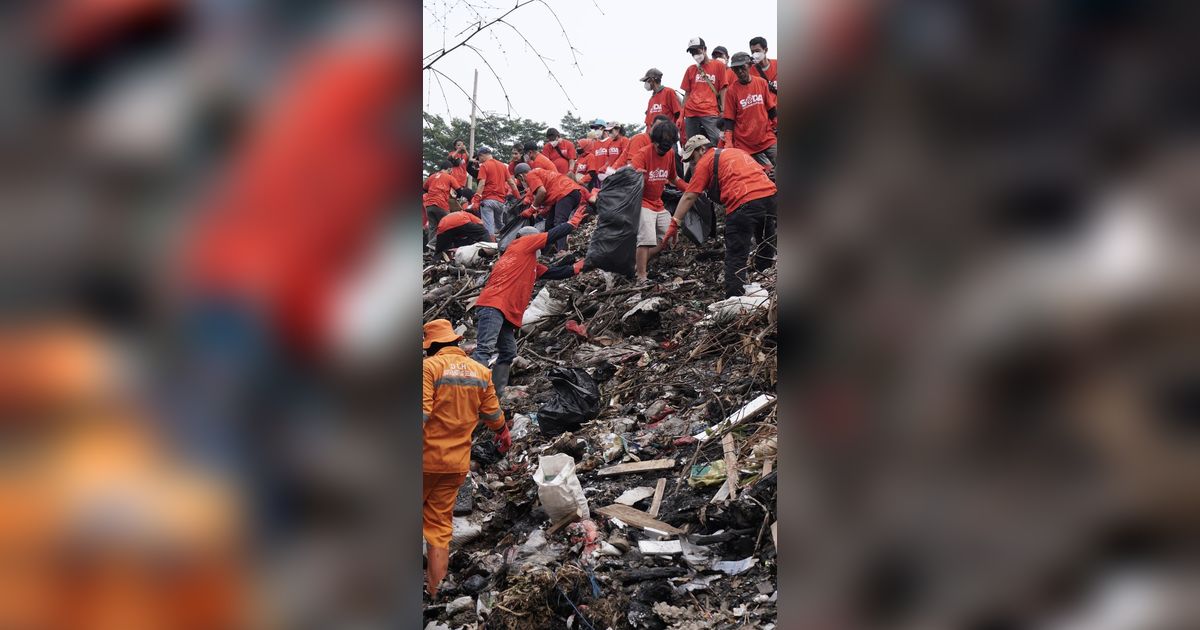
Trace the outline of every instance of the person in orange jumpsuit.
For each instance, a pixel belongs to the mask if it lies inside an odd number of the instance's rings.
[[[506,453],[511,444],[511,438],[488,369],[465,354],[457,345],[461,339],[445,318],[425,323],[423,345],[426,357],[423,361],[423,535],[427,544],[427,591],[432,599],[437,596],[438,586],[447,573],[449,549],[453,531],[453,508],[457,495],[470,467],[471,436],[478,422],[482,421],[495,432],[499,452]]]

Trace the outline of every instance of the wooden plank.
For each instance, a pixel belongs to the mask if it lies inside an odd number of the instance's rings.
[[[726,419],[693,436],[696,440],[703,442],[720,433],[750,418],[754,417],[767,410],[777,399],[773,396],[762,394],[744,406]]]
[[[773,469],[773,460],[767,460],[763,465],[761,474],[759,479],[767,477],[772,471]]]
[[[726,500],[729,496],[729,492],[730,488],[728,483],[724,481],[721,485],[717,493],[710,502],[714,504]]]
[[[777,521],[771,524],[771,529],[772,537],[774,545],[778,550],[777,535]]]
[[[654,495],[656,489],[649,487],[637,487],[627,490],[614,500],[615,502],[625,505],[632,506],[641,501]]]
[[[651,517],[646,513],[631,507],[618,504],[613,504],[594,510],[599,514],[620,520],[625,523],[645,530],[649,529],[668,534],[683,534],[682,530]]]
[[[723,435],[722,442],[727,478],[725,482],[729,489],[728,494],[731,499],[736,499],[737,495],[738,480],[736,447],[734,436],[730,433]]]
[[[550,535],[555,533],[567,525],[580,519],[578,513],[573,513],[564,517],[554,524],[547,530],[546,534]]]
[[[607,476],[630,473],[663,470],[674,468],[676,464],[675,459],[657,459],[638,462],[632,462],[609,467],[598,471],[598,476]]]
[[[666,478],[660,478],[657,483],[650,508],[648,514],[652,517],[657,518],[661,505],[666,483]]]

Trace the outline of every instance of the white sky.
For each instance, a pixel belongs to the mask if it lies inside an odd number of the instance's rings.
[[[777,38],[777,4],[775,0],[692,0],[682,3],[638,0],[545,0],[557,13],[576,51],[579,68],[573,68],[571,51],[554,16],[539,2],[520,8],[507,18],[544,56],[575,106],[573,106],[515,30],[498,23],[471,39],[502,80],[510,98],[512,115],[556,125],[568,110],[588,121],[597,117],[624,123],[642,123],[649,94],[638,80],[652,66],[664,72],[664,85],[676,88],[692,58],[685,52],[689,38],[703,37],[710,53],[718,45],[724,45],[731,55],[739,51],[749,52],[748,40],[759,34],[768,40],[770,58],[777,58],[786,47]],[[467,4],[474,4],[486,23],[511,8],[516,0],[424,0],[423,55],[445,48],[465,38],[478,18]],[[476,53],[462,46],[438,61],[434,67],[455,80],[469,95],[474,71],[479,70],[478,102],[481,109],[504,115],[509,111],[496,78]],[[441,76],[441,89],[430,71],[424,71],[422,99],[426,112],[446,117],[448,113],[467,120],[470,114],[469,97]]]

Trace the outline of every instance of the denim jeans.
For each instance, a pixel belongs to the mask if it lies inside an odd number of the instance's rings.
[[[480,217],[489,235],[494,235],[499,228],[503,226],[505,207],[502,202],[495,200],[485,200],[481,202]]]
[[[743,286],[746,282],[746,270],[752,247],[752,240],[758,240],[757,246],[754,250],[754,266],[756,270],[762,271],[770,267],[774,261],[776,237],[775,232],[776,210],[776,196],[771,196],[750,201],[739,207],[726,217],[725,232],[725,244],[726,248],[724,284],[726,297],[744,295]]]
[[[721,131],[719,126],[720,116],[703,116],[701,117],[689,117],[685,118],[685,125],[686,137],[681,139],[684,144],[688,139],[695,135],[704,135],[709,139],[713,146],[717,145],[721,137]]]
[[[490,361],[496,356],[496,364],[511,364],[517,354],[517,347],[515,338],[516,328],[506,320],[500,310],[493,307],[484,306],[476,308],[477,335],[477,346],[470,357],[491,369]]]

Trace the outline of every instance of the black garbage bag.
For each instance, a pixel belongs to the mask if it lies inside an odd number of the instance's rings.
[[[505,223],[496,234],[496,240],[499,248],[502,250],[506,249],[509,243],[515,238],[518,231],[522,228],[527,226],[534,225],[534,219],[516,216]]]
[[[697,245],[701,245],[711,236],[716,235],[713,229],[715,222],[715,210],[713,202],[706,195],[701,193],[685,217],[679,232]],[[670,213],[674,213],[684,193],[672,187],[667,187],[664,191],[662,197],[665,209]]]
[[[595,205],[597,212],[597,225],[591,236],[586,256],[585,269],[597,268],[632,278],[635,272],[635,257],[643,187],[643,175],[631,168],[622,168],[606,178]]]
[[[566,432],[578,430],[582,424],[597,417],[600,412],[600,391],[595,381],[584,369],[557,367],[550,370],[547,375],[553,388],[553,398],[539,409],[537,419],[541,432],[549,438]]]

